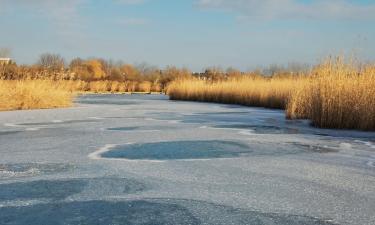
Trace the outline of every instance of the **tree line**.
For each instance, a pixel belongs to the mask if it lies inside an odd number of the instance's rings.
[[[240,78],[246,76],[278,76],[299,73],[306,69],[306,66],[296,65],[285,67],[274,65],[264,69],[259,69],[249,72],[245,72],[232,68],[224,70],[219,67],[211,67],[199,73],[192,73],[189,69],[170,66],[162,69],[143,63],[135,65],[129,64],[119,61],[107,60],[99,58],[91,58],[87,59],[75,58],[68,63],[63,57],[58,54],[45,53],[41,55],[36,63],[32,65],[18,65],[14,62],[6,65],[1,65],[0,72],[0,79],[7,80],[38,79],[65,80],[78,80],[90,82],[95,81],[104,81],[102,80],[125,82],[125,81],[140,82],[148,82],[159,85],[162,89],[170,82],[174,80],[195,77],[201,79],[214,81],[235,78]]]

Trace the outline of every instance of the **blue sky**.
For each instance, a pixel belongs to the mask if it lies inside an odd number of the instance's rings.
[[[331,54],[353,53],[363,60],[375,60],[375,1],[370,0],[160,0],[0,0],[0,47],[11,48],[12,56],[19,63],[34,63],[43,52],[59,53],[68,60],[74,57],[101,57],[109,59],[120,59],[130,63],[144,62],[161,67],[168,65],[184,66],[196,71],[211,66],[220,66],[224,68],[231,66],[244,70],[275,63],[284,64],[290,62],[315,63],[321,58]]]

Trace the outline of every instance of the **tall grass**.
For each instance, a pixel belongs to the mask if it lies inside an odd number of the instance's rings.
[[[298,89],[291,95],[286,112],[288,118],[306,118],[311,119],[314,125],[319,127],[328,128],[354,129],[369,130],[375,130],[375,66],[358,66],[354,63],[345,63],[343,59],[338,58],[336,59],[331,59],[316,67],[312,73],[306,80],[305,84],[298,87]]]
[[[239,104],[249,106],[258,106],[272,108],[286,109],[286,117],[292,119],[310,119],[315,126],[325,128],[353,129],[368,130],[375,130],[375,66],[359,66],[352,62],[346,62],[342,59],[339,58],[335,59],[330,59],[320,65],[316,66],[310,73],[303,76],[273,77],[275,78],[245,78],[214,82],[195,79],[183,80],[172,82],[169,86],[167,91],[171,99],[178,100],[189,100]]]
[[[9,110],[36,109],[66,107],[71,106],[74,94],[74,93],[81,92],[87,93],[91,92],[96,93],[114,93],[137,92],[161,92],[160,84],[153,84],[147,81],[140,82],[126,81],[128,82],[110,81],[95,81],[89,82],[77,80],[43,80],[39,79],[37,80],[0,80],[0,111]]]
[[[117,81],[110,81],[106,80],[100,81],[93,81],[89,82],[77,80],[60,80],[55,83],[60,87],[67,90],[75,92],[82,92],[105,93],[115,93],[138,92],[161,92],[161,88],[159,84],[153,84],[147,81],[140,82],[130,81],[121,82]]]
[[[69,107],[72,103],[73,94],[65,89],[60,88],[57,84],[52,81],[40,80],[32,80],[12,81],[8,81],[0,80],[0,111],[9,110],[32,109],[57,108],[55,107]]]
[[[213,102],[235,104],[239,104],[249,106],[258,106],[263,107],[284,109],[290,96],[293,91],[303,80],[297,77],[295,78],[282,78],[278,79],[256,78],[246,78],[229,80],[225,81],[211,82],[195,79],[175,81],[168,86],[167,93],[172,100],[187,100]]]
[[[210,81],[194,78],[172,81],[167,88],[167,92],[172,100],[187,100],[226,103],[273,108],[285,109],[287,118],[292,119],[310,119],[315,126],[329,128],[375,130],[375,65],[362,65],[352,62],[347,62],[341,58],[332,58],[317,66],[307,74],[296,76],[277,76],[270,78],[258,76],[245,76],[219,81]],[[120,82],[116,81],[95,81],[89,82],[77,80],[61,80],[57,81],[41,80],[28,80],[12,81],[0,80],[0,110],[8,110],[64,107],[72,105],[73,93],[78,92],[112,93],[125,92],[156,92],[161,91],[161,84],[146,81],[139,82],[133,81]]]

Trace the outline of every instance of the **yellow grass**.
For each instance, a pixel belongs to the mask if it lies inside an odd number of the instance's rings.
[[[168,93],[171,99],[178,100],[189,100],[213,102],[235,104],[239,104],[249,106],[258,106],[272,108],[285,108],[288,99],[292,92],[303,80],[299,78],[282,78],[278,79],[256,78],[243,78],[241,79],[237,79],[225,81],[211,82],[196,79],[175,81],[168,86]]]
[[[375,65],[359,65],[352,62],[348,63],[339,58],[329,60],[317,66],[308,74],[297,76],[277,76],[273,78],[268,78],[257,76],[248,76],[240,78],[220,81],[206,81],[193,78],[174,81],[168,85],[167,92],[172,100],[189,100],[236,104],[274,108],[286,109],[286,117],[292,119],[310,119],[316,127],[329,128],[375,130]],[[160,84],[147,81],[140,82],[132,81],[121,82],[117,81],[96,81],[88,82],[76,80],[62,80],[58,81],[40,80],[32,80],[10,81],[0,80],[0,110],[8,110],[65,107],[72,105],[73,93],[78,92],[110,93],[139,92],[157,92],[161,90]]]
[[[250,106],[256,106],[286,109],[286,116],[291,119],[310,119],[315,126],[326,128],[353,129],[368,130],[375,130],[375,66],[363,66],[359,67],[352,63],[346,63],[341,59],[331,59],[314,68],[312,72],[303,76],[294,77],[256,78],[247,78],[232,80],[214,82],[195,79],[174,81],[169,86],[167,91],[171,99],[178,100],[188,100],[238,104]]]
[[[61,80],[59,81],[55,81],[57,85],[63,89],[68,90],[74,92],[80,92],[103,93],[116,93],[139,92],[148,92],[146,93],[155,92],[161,92],[160,84],[153,84],[147,81],[140,82],[130,81],[121,82],[117,81],[93,81],[89,82],[77,80]]]
[[[67,107],[72,105],[72,101],[75,93],[81,92],[86,93],[117,93],[136,92],[141,93],[160,92],[160,87],[158,84],[154,85],[150,82],[145,81],[140,83],[129,81],[125,82],[113,81],[98,81],[88,82],[77,80],[60,80],[56,81],[48,80],[0,80],[0,111],[10,110],[39,109],[63,107]]]
[[[341,59],[331,59],[315,68],[312,75],[307,79],[305,84],[297,89],[290,99],[286,113],[288,118],[310,118],[315,126],[326,128],[357,129],[366,130],[375,130],[375,66],[366,66],[358,67],[353,63],[346,63]]]
[[[42,80],[35,81],[31,80],[13,81],[8,81],[0,80],[0,111],[9,110],[32,109],[57,108],[55,107],[66,107],[70,106],[72,102],[73,94],[68,91],[58,87],[55,82]]]

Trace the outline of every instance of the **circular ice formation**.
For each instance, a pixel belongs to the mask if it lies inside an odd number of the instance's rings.
[[[100,157],[103,158],[136,160],[187,160],[200,159],[223,158],[229,158],[238,157],[244,154],[250,153],[251,151],[248,145],[239,142],[229,141],[208,140],[206,141],[196,140],[194,141],[175,141],[167,142],[145,143],[141,143],[109,146],[100,152]]]

